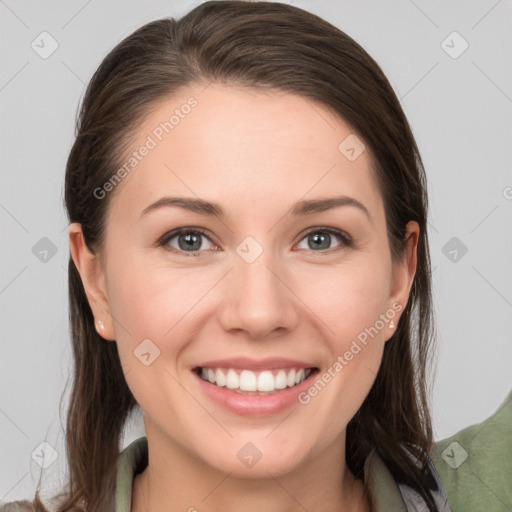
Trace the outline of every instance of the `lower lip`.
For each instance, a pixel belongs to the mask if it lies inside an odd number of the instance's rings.
[[[256,416],[267,416],[278,413],[285,410],[298,402],[298,395],[309,387],[313,379],[319,371],[314,369],[304,381],[297,385],[283,389],[267,395],[247,395],[233,391],[225,387],[221,387],[204,380],[194,371],[192,372],[198,380],[201,388],[208,397],[226,409],[239,415]]]

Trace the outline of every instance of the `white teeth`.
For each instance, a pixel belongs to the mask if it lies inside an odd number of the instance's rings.
[[[278,389],[283,389],[287,387],[287,378],[286,373],[284,370],[280,370],[276,376],[275,379],[275,388]]]
[[[215,381],[218,386],[222,387],[226,386],[226,378],[223,372],[219,369],[217,369],[215,373]]]
[[[258,377],[257,383],[258,391],[275,391],[275,379],[270,371],[262,371]]]
[[[226,379],[226,384],[227,388],[232,389],[238,389],[239,387],[239,379],[238,375],[234,370],[230,369],[227,374]]]
[[[267,370],[259,372],[255,372],[248,370],[243,370],[238,373],[235,369],[207,368],[201,368],[201,378],[220,387],[227,387],[228,389],[252,392],[271,392],[294,386],[304,381],[311,373],[311,368],[305,370],[304,368],[296,369]]]
[[[245,391],[256,391],[258,388],[256,375],[252,372],[247,370],[243,370],[240,374],[239,379],[239,389]]]

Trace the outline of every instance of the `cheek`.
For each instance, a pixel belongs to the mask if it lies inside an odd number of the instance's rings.
[[[112,265],[109,276],[109,299],[115,326],[117,344],[120,358],[127,384],[140,406],[153,417],[177,417],[180,403],[186,403],[187,396],[183,389],[177,382],[179,356],[187,342],[190,328],[187,315],[207,289],[207,283],[191,282],[191,275],[154,265],[140,256],[125,257]]]
[[[323,341],[327,349],[323,367],[315,380],[299,399],[299,403],[304,406],[308,416],[316,418],[316,425],[321,429],[320,448],[339,435],[357,412],[373,385],[381,363],[387,326],[379,317],[386,312],[385,280],[370,279],[368,274],[360,279],[353,273],[352,278],[344,280],[343,284],[325,283],[328,291],[323,299],[318,299],[315,312],[328,327],[323,327]]]
[[[112,266],[109,275],[109,299],[120,357],[125,371],[131,369],[140,370],[142,354],[150,353],[144,358],[155,359],[160,363],[165,359],[171,370],[174,365],[177,357],[182,348],[180,340],[187,340],[180,333],[185,318],[204,293],[201,288],[206,288],[207,282],[203,287],[196,277],[194,282],[187,273],[174,271],[156,266],[138,256],[132,256],[117,260]]]
[[[323,341],[327,349],[323,370],[303,397],[300,403],[311,404],[311,411],[320,418],[324,417],[324,424],[328,424],[332,435],[344,427],[357,411],[370,389],[378,372],[381,361],[387,325],[381,318],[386,315],[389,299],[390,267],[384,259],[370,258],[333,268],[320,267],[307,277],[305,273],[301,281],[304,285],[300,290],[301,297],[314,313],[310,318],[315,318],[316,324],[323,334]]]
[[[297,294],[310,308],[320,320],[326,334],[326,338],[332,340],[339,350],[343,349],[346,342],[357,336],[364,329],[374,325],[380,315],[384,313],[388,305],[391,274],[387,261],[367,258],[337,266],[319,266],[313,270],[305,271],[302,276],[297,279]]]
[[[156,264],[142,254],[117,260],[110,270],[109,289],[109,299],[113,315],[126,329],[119,329],[120,338],[126,336],[126,331],[130,332],[135,341],[142,336],[163,340],[176,323],[188,313],[197,303],[209,285],[204,278],[204,274],[178,269],[173,269],[160,263]],[[116,325],[116,335],[118,330]]]

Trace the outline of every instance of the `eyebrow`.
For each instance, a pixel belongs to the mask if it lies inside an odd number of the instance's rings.
[[[145,208],[142,212],[140,217],[150,212],[163,207],[178,207],[204,215],[209,216],[217,216],[221,218],[225,218],[225,213],[223,209],[219,204],[203,200],[198,198],[178,197],[171,197],[167,196],[159,199]],[[294,216],[303,216],[326,211],[335,207],[348,206],[356,207],[364,213],[372,223],[371,216],[367,208],[359,201],[354,198],[346,196],[300,201],[293,206],[290,213]]]

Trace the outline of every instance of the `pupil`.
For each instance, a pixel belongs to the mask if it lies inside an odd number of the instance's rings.
[[[201,246],[201,243],[199,239],[199,236],[194,234],[188,234],[186,235],[182,235],[180,238],[180,244],[179,244],[181,249],[194,249],[198,250]],[[182,240],[185,240],[184,244],[181,243]]]
[[[325,249],[329,248],[330,244],[330,235],[327,233],[315,233],[312,237],[314,241],[313,244],[314,245],[310,244],[310,248],[325,248]]]
[[[197,250],[201,248],[201,243],[198,235],[192,234],[189,234],[180,236],[180,245],[179,243],[181,249],[193,249]],[[329,248],[330,244],[330,235],[327,233],[315,233],[311,238],[313,239],[313,243],[309,243],[310,248]],[[182,240],[186,241],[182,244]]]

